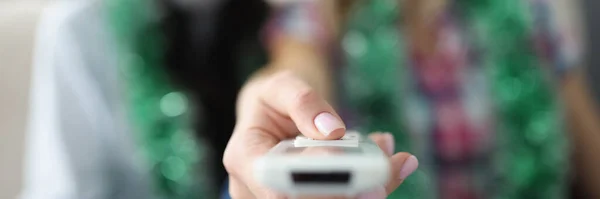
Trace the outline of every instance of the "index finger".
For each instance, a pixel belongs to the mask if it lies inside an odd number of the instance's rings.
[[[260,95],[260,99],[269,107],[274,109],[278,113],[291,118],[300,132],[306,136],[315,139],[340,139],[344,134],[346,129],[345,125],[339,116],[333,109],[329,103],[318,94],[313,88],[293,74],[289,72],[284,72],[275,75],[263,85],[263,89]]]

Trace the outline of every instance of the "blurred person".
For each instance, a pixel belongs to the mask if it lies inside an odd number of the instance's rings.
[[[226,149],[223,162],[229,173],[229,192],[233,198],[286,198],[256,183],[252,176],[252,162],[283,139],[302,134],[317,139],[335,139],[341,137],[345,128],[357,128],[364,132],[382,131],[392,133],[374,134],[390,156],[394,171],[390,183],[372,192],[371,198],[569,198],[599,198],[600,194],[596,188],[600,183],[600,157],[593,153],[599,151],[600,129],[596,107],[589,95],[582,70],[583,43],[574,1],[516,0],[404,0],[371,0],[367,1],[270,1],[275,8],[273,17],[268,26],[267,46],[270,54],[269,63],[252,77],[241,90],[238,98],[236,127]],[[420,169],[407,178],[419,163]],[[412,152],[418,160],[406,152]]]
[[[23,189],[20,197],[24,199],[49,198],[63,199],[72,198],[148,198],[145,178],[137,167],[130,137],[118,122],[123,117],[118,114],[118,99],[110,91],[118,88],[114,76],[116,59],[112,49],[114,44],[103,26],[104,21],[100,1],[56,1],[42,12],[37,30],[32,71],[28,130],[26,136],[26,152]]]
[[[597,182],[596,157],[592,155],[598,140],[595,133],[597,117],[575,66],[579,64],[577,44],[557,42],[555,27],[532,19],[551,19],[544,8],[528,11],[526,1],[458,1],[452,4],[442,1],[403,1],[400,7],[396,1],[347,1],[320,3],[271,4],[275,10],[267,40],[269,62],[245,84],[239,98],[236,94],[250,72],[264,61],[256,37],[267,5],[257,1],[155,1],[113,1],[106,4],[92,1],[70,2],[51,12],[43,24],[34,79],[29,166],[24,198],[211,198],[225,176],[218,153],[224,150],[231,131],[235,132],[228,144],[224,159],[230,178],[228,191],[236,198],[265,198],[272,193],[253,183],[248,167],[252,160],[282,139],[295,136],[298,131],[317,139],[335,139],[343,134],[341,128],[356,127],[364,131],[385,131],[393,133],[375,133],[371,137],[392,157],[394,180],[370,195],[380,199],[402,184],[389,198],[490,198],[494,197],[529,198],[564,197],[570,181],[567,173],[572,164],[588,176],[577,176],[576,180],[591,188]],[[564,113],[575,128],[567,134],[563,133],[560,105],[556,91],[566,101]],[[571,138],[577,147],[577,161],[569,162],[569,150],[564,136]],[[539,77],[547,74],[536,70],[538,64],[557,73],[552,81]],[[397,151],[410,151],[419,157],[421,169],[407,178],[419,163],[411,154]],[[491,72],[483,71],[500,65],[512,71]],[[344,117],[345,123],[331,122]],[[506,58],[494,57],[506,54],[514,56]],[[233,109],[238,98],[237,116]]]
[[[222,163],[222,154],[234,125],[234,103],[238,89],[244,81],[244,74],[263,64],[256,35],[268,8],[264,1],[241,1],[117,0],[98,0],[68,1],[55,1],[42,15],[37,34],[32,80],[30,118],[27,140],[27,151],[24,187],[21,195],[22,199],[51,198],[91,199],[96,198],[216,198],[226,176]],[[255,60],[239,62],[245,55]]]
[[[28,132],[25,182],[21,199],[74,198],[80,199],[125,198],[214,198],[226,175],[221,161],[223,152],[235,124],[234,102],[238,91],[250,72],[264,64],[258,41],[258,30],[267,13],[267,4],[261,1],[151,1],[92,0],[88,1],[58,1],[43,12],[38,31],[32,80],[30,122]],[[372,138],[388,151],[384,134],[376,134]],[[401,160],[410,157],[404,153],[396,158]]]

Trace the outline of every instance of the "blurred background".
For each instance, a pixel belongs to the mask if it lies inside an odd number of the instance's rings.
[[[0,181],[0,198],[16,198],[22,186],[23,178],[24,149],[25,143],[24,139],[29,96],[29,90],[35,32],[42,9],[51,1],[36,1],[2,0],[0,4],[0,44],[0,100],[1,104],[0,113],[0,175],[2,178]]]
[[[25,136],[30,98],[30,86],[31,80],[35,37],[43,10],[55,1],[41,0],[0,0],[0,198],[16,198],[21,190],[23,183],[24,166]],[[586,9],[581,11],[585,20],[584,24],[587,36],[586,40],[587,56],[585,56],[590,85],[596,96],[600,96],[600,67],[596,67],[600,62],[600,56],[593,56],[600,53],[600,37],[596,37],[600,32],[600,11],[600,1],[594,0],[580,0],[581,7]],[[238,42],[243,43],[247,41],[243,38],[237,38]],[[260,63],[260,61],[250,60],[245,63]],[[240,12],[233,8],[229,8],[234,12]],[[251,51],[246,48],[238,51]],[[254,44],[247,44],[251,48]],[[597,102],[600,98],[596,97]]]

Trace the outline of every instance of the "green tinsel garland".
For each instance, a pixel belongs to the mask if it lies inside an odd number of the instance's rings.
[[[214,189],[204,181],[208,175],[206,168],[202,169],[202,162],[206,152],[195,138],[190,121],[194,118],[191,105],[185,93],[178,90],[170,80],[163,66],[165,53],[164,46],[165,39],[157,25],[159,17],[157,8],[149,0],[110,0],[106,2],[109,19],[109,26],[113,31],[119,45],[118,50],[123,83],[125,90],[124,95],[128,103],[130,118],[141,155],[146,159],[153,186],[153,195],[157,198],[182,199],[193,198],[216,198]]]
[[[498,178],[492,183],[494,190],[489,190],[490,198],[565,198],[566,173],[568,166],[568,150],[558,98],[547,78],[541,60],[534,52],[532,41],[533,21],[526,1],[516,0],[456,0],[466,22],[472,26],[473,45],[485,49],[481,65],[484,66],[497,113],[496,145],[493,164]],[[402,16],[398,2],[394,0],[370,0],[359,2],[350,19],[347,32],[342,43],[346,50],[347,66],[344,76],[350,104],[362,118],[363,132],[384,131],[395,132],[397,151],[413,151],[406,127],[402,118],[407,117],[402,111],[403,89],[401,84],[406,76],[407,63],[402,34],[398,26]],[[421,169],[411,176],[390,198],[431,198],[436,197],[429,171]]]

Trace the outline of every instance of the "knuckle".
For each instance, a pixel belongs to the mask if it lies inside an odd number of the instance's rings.
[[[226,171],[231,175],[233,175],[235,171],[236,163],[236,159],[235,154],[230,152],[231,151],[226,150],[223,156],[222,162]]]
[[[273,85],[278,85],[284,82],[297,79],[297,77],[293,72],[288,70],[284,70],[276,73],[271,76],[270,80],[270,84]]]
[[[290,70],[283,70],[276,72],[273,76],[273,78],[277,79],[278,78],[285,79],[296,78],[296,77],[295,73]]]
[[[304,88],[297,91],[294,97],[293,108],[300,108],[309,104],[313,103],[317,101],[319,97],[318,94],[313,88],[307,87],[308,88]]]
[[[275,88],[277,88],[281,86],[281,85],[285,85],[289,84],[297,79],[296,75],[290,71],[282,71],[271,75],[270,77],[265,80],[262,87],[262,91],[267,93],[271,91]]]

